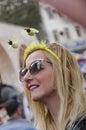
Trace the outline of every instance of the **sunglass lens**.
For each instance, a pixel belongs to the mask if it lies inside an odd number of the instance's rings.
[[[31,65],[30,68],[30,72],[31,74],[35,74],[39,72],[42,68],[42,66],[41,61],[37,61]]]
[[[20,81],[23,81],[23,79],[28,70],[29,69],[23,68],[20,72]]]

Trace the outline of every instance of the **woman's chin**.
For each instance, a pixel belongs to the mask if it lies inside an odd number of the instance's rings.
[[[32,98],[31,96],[32,100],[37,102],[38,101],[42,101],[43,97],[39,96],[32,96]]]

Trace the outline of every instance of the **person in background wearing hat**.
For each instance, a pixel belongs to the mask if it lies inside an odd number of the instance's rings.
[[[5,107],[5,108],[9,117],[9,121],[8,119],[7,123],[3,124],[0,128],[0,130],[37,130],[34,128],[35,127],[31,125],[26,119],[22,118],[22,112],[21,107],[18,101],[14,99],[10,99],[6,102]]]

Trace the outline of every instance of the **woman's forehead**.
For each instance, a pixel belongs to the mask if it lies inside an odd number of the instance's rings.
[[[38,59],[44,59],[45,57],[45,56],[42,50],[38,50],[33,52],[27,57],[26,61],[26,65],[28,63],[32,63],[34,61]]]

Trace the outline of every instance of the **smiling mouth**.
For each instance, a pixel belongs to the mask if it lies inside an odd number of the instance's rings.
[[[31,85],[28,87],[27,88],[31,91],[39,87],[39,85]]]

